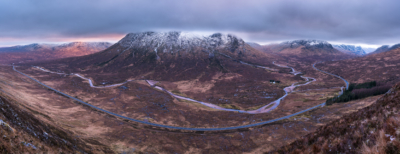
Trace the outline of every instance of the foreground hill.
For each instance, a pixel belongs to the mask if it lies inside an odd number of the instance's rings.
[[[368,81],[373,81],[388,82],[393,84],[400,81],[400,47],[386,52],[376,54],[372,54],[364,57],[358,58],[339,61],[327,61],[323,63],[317,64],[316,66],[326,71],[331,72],[340,76],[341,76],[351,82],[356,83],[362,83]]]
[[[52,44],[33,44],[22,46],[4,47],[0,48],[0,63],[8,63],[15,62],[13,63],[34,61],[49,60],[63,58],[81,56],[91,54],[108,48],[111,44],[107,42],[74,42],[70,43],[58,45]]]
[[[399,114],[400,106],[400,83],[391,89],[388,93],[373,104],[372,105],[358,111],[345,116],[325,126],[319,128],[313,133],[309,134],[287,146],[285,146],[278,150],[271,153],[366,153],[370,154],[375,153],[398,153],[400,150],[400,135],[399,131],[400,125],[400,118]]]
[[[10,97],[5,96],[0,91],[0,105],[1,109],[0,116],[0,134],[2,138],[0,141],[0,153],[35,153],[39,152],[46,153],[92,153],[93,148],[82,140],[70,134],[72,133],[60,127],[51,125],[38,118],[32,114],[30,109],[23,104],[20,104],[14,101],[11,101]],[[100,145],[105,149],[95,151],[103,153],[111,152],[104,145]],[[36,112],[36,114],[45,115],[40,113]]]

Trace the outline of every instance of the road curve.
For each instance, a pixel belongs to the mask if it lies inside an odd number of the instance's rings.
[[[45,72],[46,72],[62,75],[74,75],[78,77],[88,81],[90,86],[90,87],[95,88],[108,88],[113,87],[120,86],[126,83],[132,81],[136,81],[134,80],[128,80],[124,82],[116,84],[104,86],[94,86],[93,81],[90,79],[82,76],[82,75],[74,73],[69,74],[57,72],[54,72],[37,66],[33,66],[33,67]]]
[[[296,85],[298,82],[294,83],[290,86],[284,88],[283,90],[285,91],[285,95],[272,102],[269,103],[263,106],[258,109],[246,111],[247,110],[241,110],[225,108],[219,106],[214,104],[209,103],[196,100],[178,95],[175,94],[169,91],[168,90],[156,85],[158,81],[150,80],[144,80],[152,87],[158,89],[167,93],[173,97],[177,99],[185,100],[198,103],[203,105],[217,110],[243,113],[254,114],[266,113],[271,111],[277,108],[282,100],[290,93],[293,92],[295,87],[306,85],[312,82],[316,81],[316,79],[310,77],[306,77],[300,76],[303,78],[308,82],[304,84]],[[88,81],[91,88],[107,88],[112,87],[119,86],[131,81],[136,81],[134,80],[129,80],[122,83],[104,86],[94,86],[92,80],[88,78],[81,76],[83,75],[73,73],[69,74],[62,73],[58,72],[55,72],[36,66],[33,67],[36,68],[42,71],[61,75],[74,75]],[[276,65],[280,67],[291,68],[292,70],[292,74],[296,75],[302,73],[296,71],[291,67],[278,65],[274,63]]]
[[[337,75],[324,71],[319,69],[315,67],[315,64],[319,63],[323,63],[321,62],[317,62],[313,64],[313,68],[317,70],[318,71],[322,72],[326,74],[334,76],[344,81],[346,85],[346,90],[348,90],[349,86],[349,82],[343,78]]]
[[[64,93],[57,90],[48,86],[33,78],[19,71],[13,65],[13,70],[40,84],[41,85],[58,93],[74,100],[82,104],[103,112],[119,117],[123,119],[148,125],[163,128],[192,131],[216,131],[233,130],[247,128],[268,124],[282,120],[287,119],[292,117],[309,111],[314,109],[325,105],[325,102],[321,104],[312,107],[298,112],[293,114],[289,115],[279,118],[261,122],[257,123],[239,126],[228,127],[212,128],[201,128],[181,127],[173,126],[158,124],[131,118],[120,115],[103,109],[85,102],[81,100]]]

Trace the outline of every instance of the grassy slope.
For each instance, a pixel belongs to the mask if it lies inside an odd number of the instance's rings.
[[[348,115],[344,116],[344,117],[318,129],[313,133],[307,135],[289,145],[283,147],[279,150],[271,153],[338,153],[336,152],[345,153],[399,153],[400,149],[400,117],[399,113],[400,107],[400,83],[391,89],[391,91],[370,106]]]
[[[50,153],[92,153],[91,147],[78,138],[72,137],[69,132],[66,131],[48,124],[38,119],[34,116],[25,108],[19,105],[15,102],[11,102],[4,96],[0,96],[0,135],[1,136],[0,143],[0,153],[35,153],[39,152]],[[110,152],[107,147],[100,152]]]

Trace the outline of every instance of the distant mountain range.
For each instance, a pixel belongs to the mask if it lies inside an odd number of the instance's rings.
[[[400,47],[400,43],[398,44],[396,44],[392,46],[386,45],[384,45],[378,48],[373,52],[369,53],[370,54],[375,54],[385,52],[396,49]]]
[[[273,53],[283,55],[295,55],[300,57],[321,56],[344,55],[344,54],[336,49],[329,43],[325,41],[315,40],[296,40],[292,41],[289,41],[276,44],[260,45],[256,43],[247,43],[254,48],[267,53]]]
[[[304,49],[326,49],[332,51],[333,47],[331,44],[325,41],[315,40],[296,40],[292,41],[289,41],[281,43],[282,49],[290,48],[295,49],[293,48],[304,47]],[[337,52],[335,51],[333,50],[333,52]]]
[[[0,47],[0,57],[1,55],[0,63],[21,62],[32,61],[45,60],[49,60],[61,58],[66,58],[70,57],[81,56],[91,54],[106,49],[113,44],[106,42],[73,42],[59,45],[55,44],[38,44],[38,43],[26,45],[21,45],[9,47]]]
[[[343,45],[333,45],[334,48],[345,53],[359,55],[361,56],[366,54],[366,53],[361,46],[347,45],[341,44]]]
[[[0,52],[25,52],[40,51],[44,50],[53,51],[57,51],[61,50],[66,51],[75,51],[77,50],[90,52],[92,51],[96,51],[103,50],[111,46],[113,44],[106,42],[70,42],[72,43],[60,44],[62,45],[56,44],[40,44],[36,43],[27,45],[20,45],[9,47],[0,47]]]
[[[332,54],[333,53],[337,53],[336,50],[341,51],[339,52],[351,55],[362,56],[372,52],[376,50],[376,48],[364,48],[360,46],[350,45],[340,44],[342,45],[333,45],[326,41],[316,40],[296,40],[292,41],[288,41],[277,44],[260,45],[260,44],[252,42],[247,42],[247,44],[256,49],[260,50],[260,51],[276,53],[290,53],[288,54],[304,53],[299,50],[300,49],[304,51],[309,51],[305,53],[309,55],[313,53],[316,54],[328,53]],[[296,51],[294,51],[294,49],[298,49],[296,48],[300,48]],[[288,51],[289,48],[292,51]],[[311,50],[314,52],[309,52]]]

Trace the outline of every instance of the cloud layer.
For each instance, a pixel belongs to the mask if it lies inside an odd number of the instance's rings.
[[[50,41],[65,38],[92,38],[110,36],[122,36],[129,32],[174,30],[185,31],[227,32],[236,34],[250,41],[265,42],[298,39],[317,39],[331,41],[364,44],[389,44],[400,43],[400,1],[394,0],[382,0],[378,1],[366,0],[300,0],[274,0],[270,1],[258,0],[250,0],[246,1],[240,0],[172,0],[168,1],[162,0],[69,0],[2,0],[0,4],[0,41],[9,40],[25,41],[44,40]]]

